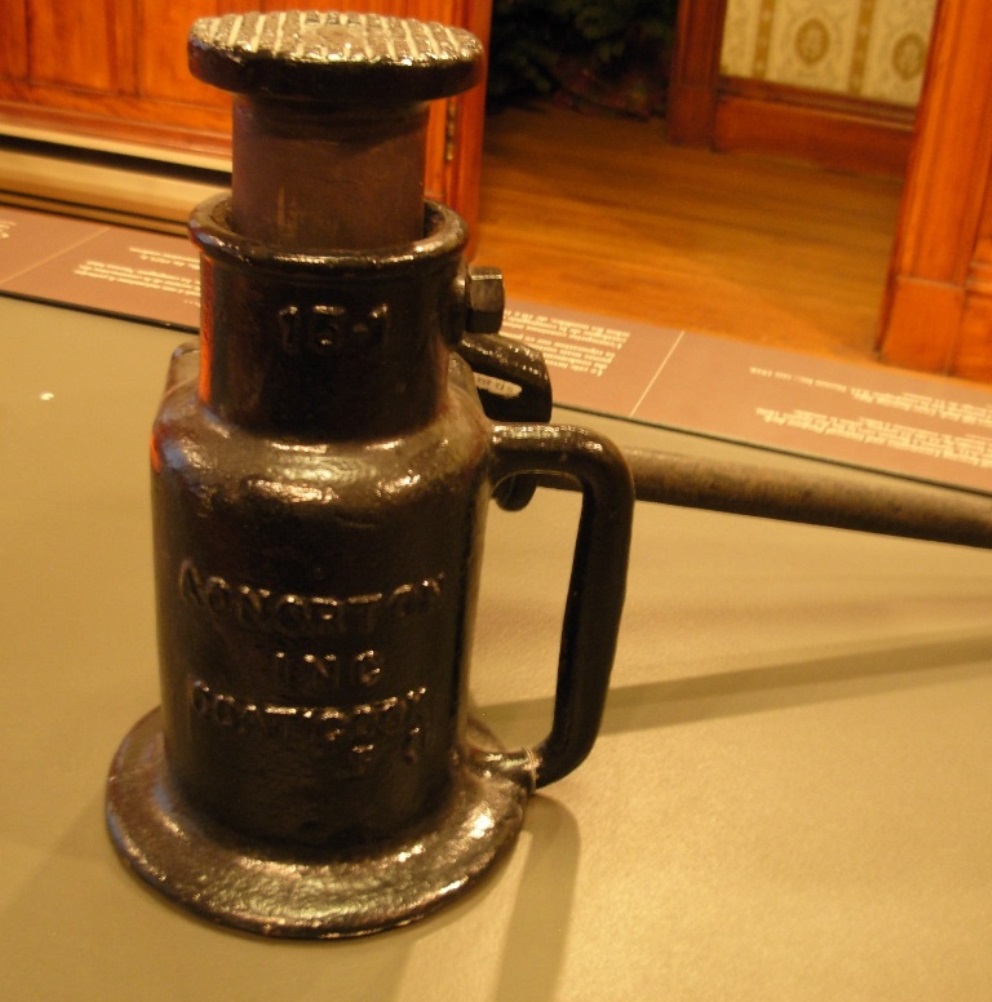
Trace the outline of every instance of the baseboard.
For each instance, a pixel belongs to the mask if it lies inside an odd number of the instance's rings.
[[[753,81],[724,78],[718,91],[712,145],[716,150],[765,154],[793,158],[834,170],[901,176],[905,173],[913,135],[914,109],[863,99]]]

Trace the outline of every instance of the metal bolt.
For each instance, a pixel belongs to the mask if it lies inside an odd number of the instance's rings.
[[[493,267],[470,267],[466,279],[466,308],[465,331],[474,334],[493,334],[498,332],[502,324],[505,305],[505,295],[501,270]]]

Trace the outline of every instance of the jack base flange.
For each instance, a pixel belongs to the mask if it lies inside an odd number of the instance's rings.
[[[460,895],[476,882],[514,842],[522,825],[529,788],[519,778],[487,769],[467,755],[457,770],[451,796],[426,829],[404,834],[389,843],[325,854],[308,851],[300,859],[285,847],[249,840],[194,810],[174,784],[165,758],[159,709],[139,721],[118,749],[108,778],[106,808],[108,827],[121,858],[147,883],[181,905],[213,921],[247,931],[274,937],[324,939],[361,936],[414,922]],[[477,722],[469,721],[469,742],[475,747],[494,747],[494,738]]]

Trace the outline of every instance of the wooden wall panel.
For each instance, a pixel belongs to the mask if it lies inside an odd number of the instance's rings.
[[[194,103],[213,107],[227,107],[230,101],[215,89],[195,80],[189,73],[185,57],[186,41],[190,26],[197,17],[215,16],[229,12],[232,5],[219,0],[142,0],[137,38],[140,54],[138,91],[143,97]]]
[[[249,8],[273,11],[307,6],[291,0],[131,0],[0,0],[0,134],[5,120],[24,125],[191,152],[226,155],[230,146],[230,97],[195,80],[188,72],[185,53],[188,28],[197,17],[239,12]],[[477,217],[485,91],[484,85],[461,97],[433,103],[429,122],[427,188],[431,196],[449,202],[472,222]],[[488,42],[492,0],[335,0],[334,9],[413,17],[468,27]]]
[[[31,81],[111,93],[135,94],[137,77],[136,34],[136,0],[90,0],[86,4],[68,3],[63,0],[28,0],[27,21],[29,28],[27,52]]]
[[[472,225],[470,253],[474,250],[475,234],[474,222],[479,217],[479,209],[486,99],[486,87],[484,81],[471,90],[454,100],[454,114],[445,111],[446,140],[444,161],[445,173],[443,184],[438,190],[444,192],[446,201],[460,212]],[[491,33],[492,2],[477,2],[462,0],[456,21],[479,37],[488,53]],[[455,141],[451,142],[451,128],[455,130]]]
[[[28,47],[27,14],[25,0],[0,0],[0,60],[0,77],[9,77],[19,79],[26,78],[28,73],[28,62],[27,55]]]

